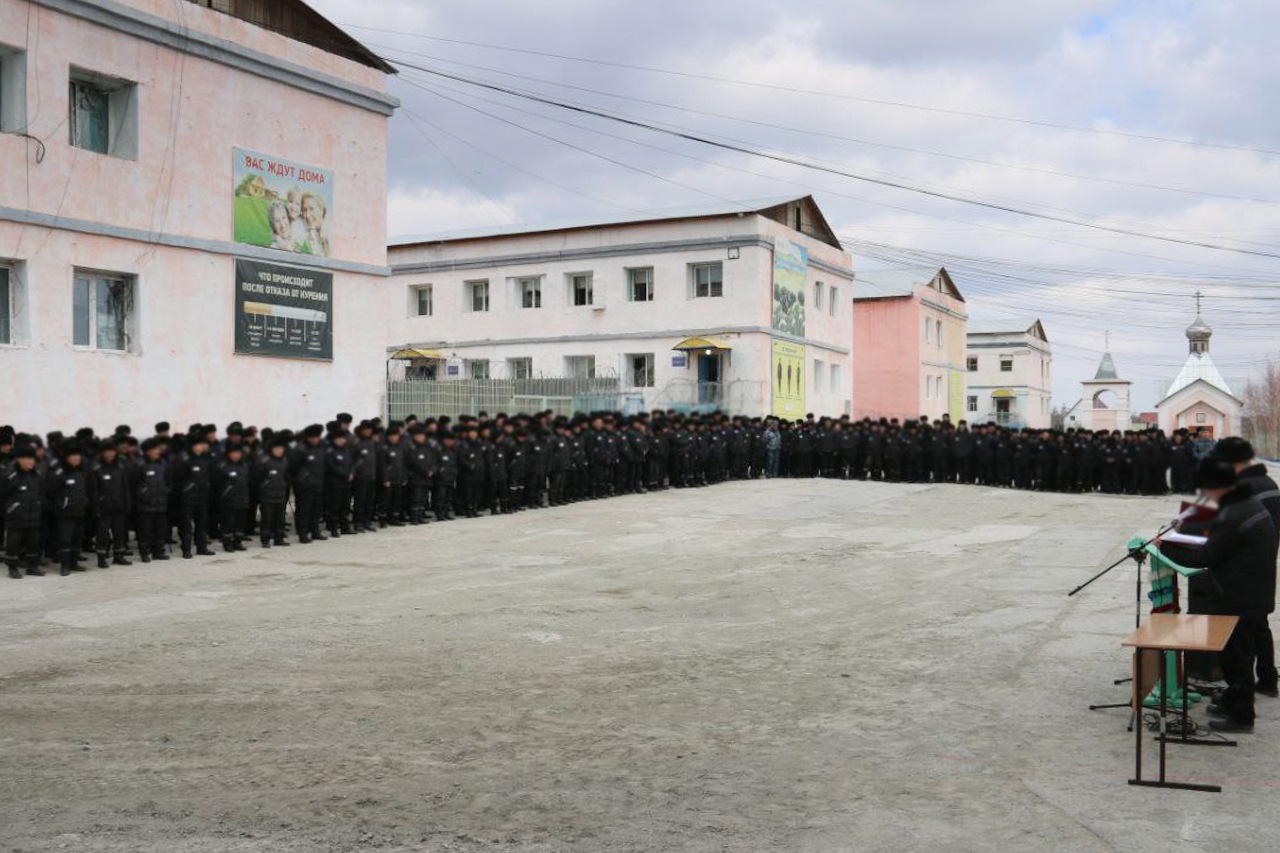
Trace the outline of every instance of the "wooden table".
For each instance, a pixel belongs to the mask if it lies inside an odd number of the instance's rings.
[[[1143,780],[1142,775],[1142,702],[1158,680],[1168,672],[1167,655],[1175,652],[1179,657],[1179,671],[1185,672],[1185,656],[1187,652],[1222,652],[1238,621],[1236,616],[1201,615],[1160,613],[1150,615],[1148,622],[1142,625],[1123,641],[1121,645],[1134,648],[1133,692],[1133,706],[1135,717],[1135,777],[1129,780],[1129,785],[1221,792],[1221,786],[1166,781],[1166,746],[1170,743],[1222,746],[1235,746],[1235,741],[1189,738],[1186,734],[1188,716],[1187,689],[1183,688],[1181,737],[1170,739],[1167,734],[1165,717],[1168,710],[1165,704],[1167,689],[1160,690],[1159,780]]]

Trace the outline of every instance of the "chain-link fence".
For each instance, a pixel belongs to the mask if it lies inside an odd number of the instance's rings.
[[[718,411],[735,413],[763,411],[766,403],[767,383],[763,381],[749,380],[734,380],[726,382],[699,382],[694,380],[678,379],[669,382],[653,397],[652,408],[667,409],[688,413],[693,412],[699,413]]]
[[[412,413],[420,418],[447,416],[454,418],[464,414],[475,415],[482,411],[492,415],[502,411],[511,414],[551,410],[554,414],[569,416],[577,412],[624,410],[629,405],[629,396],[622,394],[618,377],[601,378],[533,378],[525,379],[391,380],[387,382],[386,414],[387,420],[402,420]]]

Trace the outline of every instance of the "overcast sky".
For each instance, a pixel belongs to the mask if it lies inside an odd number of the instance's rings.
[[[740,0],[736,3],[592,0],[313,0],[313,5],[374,49],[400,59],[838,167],[844,170],[1110,227],[1280,254],[1280,152],[1280,129],[1275,103],[1280,7],[1274,0],[1198,3],[1083,0]],[[426,233],[461,226],[522,222],[812,192],[836,231],[852,244],[855,271],[918,262],[948,265],[976,321],[1041,317],[1055,350],[1054,404],[1071,404],[1096,367],[1107,329],[1121,375],[1133,381],[1136,408],[1149,409],[1187,356],[1183,331],[1195,315],[1191,292],[1204,289],[1204,317],[1216,330],[1211,351],[1227,379],[1238,385],[1280,347],[1280,259],[1173,244],[986,209],[715,149],[408,71],[390,84],[404,106],[390,123],[390,234]],[[458,40],[613,63],[609,65],[464,44]]]

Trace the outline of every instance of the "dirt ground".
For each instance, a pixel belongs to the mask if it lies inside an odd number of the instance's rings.
[[[1169,517],[1174,500],[1033,494],[969,487],[779,480],[637,496],[496,518],[403,529],[263,552],[0,583],[0,851],[88,850],[150,853],[385,850],[654,851],[1262,851],[1280,846],[1280,701],[1261,698],[1258,730],[1237,749],[1173,748],[1170,767],[1177,778],[1221,779],[1223,795],[1134,789],[1125,711],[1088,712],[1089,701],[1123,701],[1128,659],[1118,642],[1132,627],[1133,571],[1118,570],[1075,599],[1064,593],[1121,553],[1125,539]]]

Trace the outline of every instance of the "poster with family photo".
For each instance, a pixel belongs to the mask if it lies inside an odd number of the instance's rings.
[[[334,172],[238,148],[233,148],[233,197],[234,240],[239,243],[325,257],[330,257],[330,221],[332,216]]]

